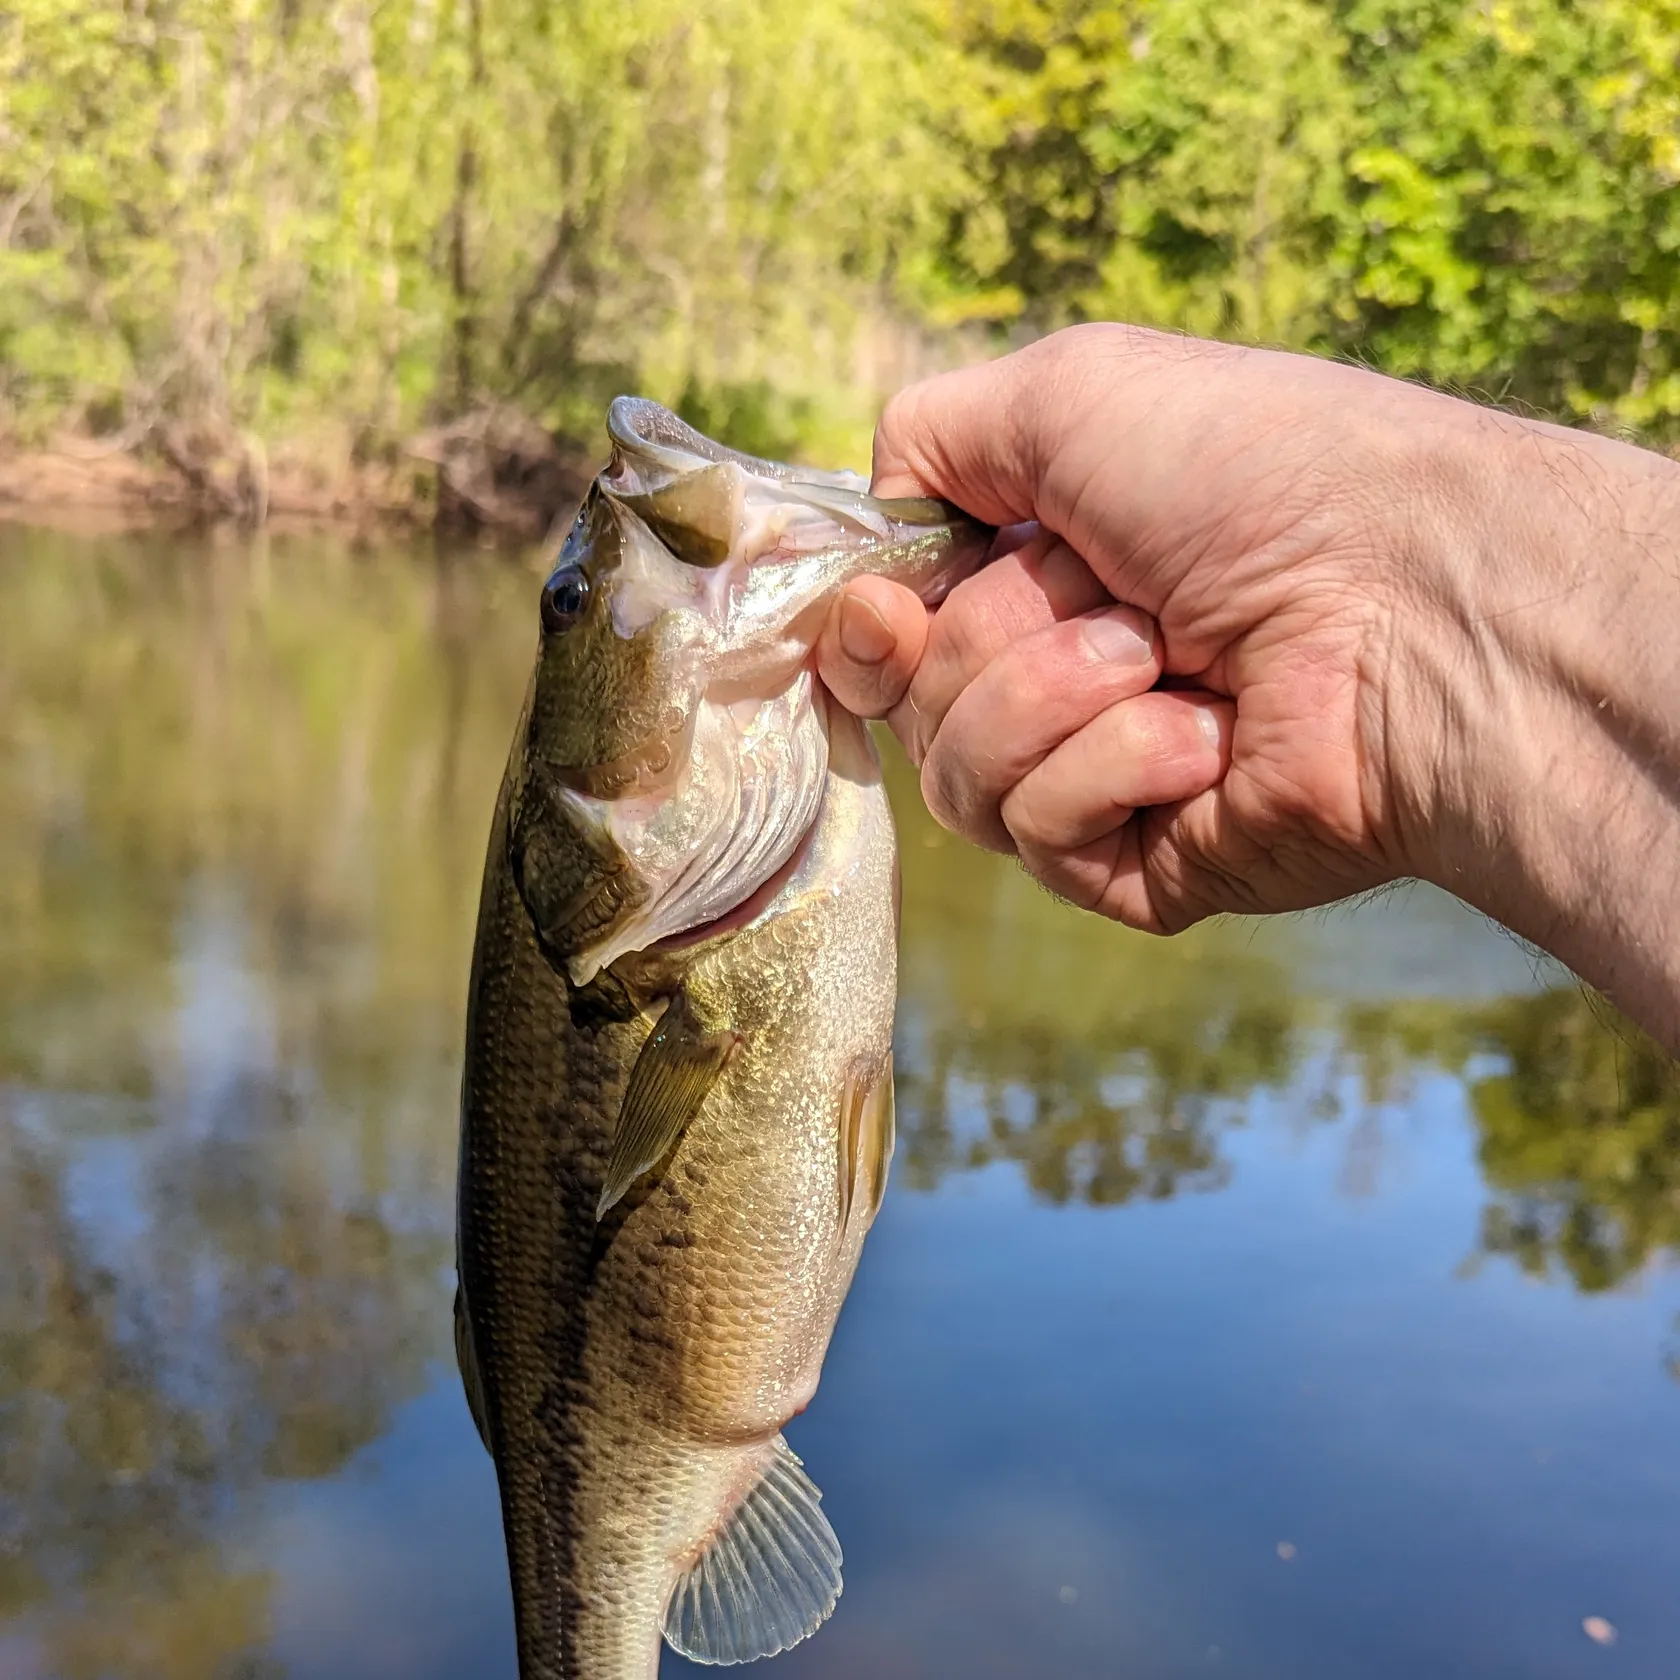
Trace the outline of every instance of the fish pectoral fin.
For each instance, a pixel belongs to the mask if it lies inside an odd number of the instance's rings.
[[[842,1094],[838,1148],[841,1231],[848,1227],[857,1197],[861,1193],[870,1221],[879,1211],[885,1191],[895,1140],[895,1106],[892,1062],[889,1055],[884,1068],[872,1074],[855,1072],[847,1077]]]
[[[453,1307],[454,1335],[458,1366],[470,1414],[486,1449],[490,1449],[486,1406],[481,1376],[474,1351],[472,1333],[463,1291],[458,1284]]]
[[[596,1216],[598,1220],[625,1195],[633,1182],[670,1152],[742,1041],[733,1031],[707,1031],[697,1020],[685,994],[678,991],[644,1043],[628,1079],[614,1134]]]
[[[674,1588],[663,1622],[664,1640],[683,1657],[704,1664],[739,1664],[786,1650],[813,1633],[830,1614],[842,1590],[842,1551],[820,1505],[821,1494],[781,1435],[777,1435],[760,1479],[710,1540],[704,1552]]]

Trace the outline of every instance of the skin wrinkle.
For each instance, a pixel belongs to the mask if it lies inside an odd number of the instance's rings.
[[[1662,762],[1680,753],[1680,707],[1661,705],[1640,707],[1638,695],[1615,693],[1606,672],[1581,673],[1569,656],[1573,649],[1542,642],[1524,651],[1537,675],[1570,691],[1596,708],[1595,723],[1610,741],[1647,775],[1653,776],[1666,798],[1680,797],[1680,764],[1674,764],[1665,776]],[[1609,609],[1598,616],[1608,622],[1637,609],[1635,596],[1646,582],[1635,568],[1624,575],[1614,575],[1599,586],[1610,596]],[[1640,558],[1667,581],[1673,581],[1672,574],[1655,561],[1643,535],[1635,540]],[[1670,683],[1670,693],[1680,702],[1680,683]],[[1676,520],[1680,524],[1680,495],[1674,496]],[[1625,536],[1634,529],[1631,522],[1625,520],[1620,528]],[[1672,608],[1680,612],[1679,597]]]
[[[1234,828],[1228,809],[1218,808],[1214,810],[1215,846],[1175,845],[1173,850],[1185,874],[1179,890],[1164,906],[1151,890],[1155,875],[1145,871],[1143,877],[1157,931],[1178,932],[1211,914],[1233,909],[1244,910],[1254,907],[1254,893],[1240,861],[1252,862],[1255,849],[1247,833]],[[1235,867],[1225,862],[1227,854],[1241,859]],[[1188,837],[1184,830],[1175,827],[1174,838]],[[1140,865],[1143,845],[1140,835]]]
[[[1625,715],[1605,699],[1595,707],[1598,728],[1609,742],[1618,749],[1633,768],[1650,783],[1654,791],[1665,801],[1680,805],[1680,762],[1665,768],[1663,756],[1673,757],[1680,730],[1654,728],[1638,715]]]
[[[1402,804],[1393,774],[1391,749],[1392,720],[1388,699],[1393,658],[1392,640],[1384,640],[1376,654],[1368,643],[1359,656],[1360,691],[1356,705],[1355,751],[1357,784],[1366,826],[1372,834],[1382,835],[1398,829]],[[1404,870],[1397,857],[1391,867]]]
[[[1580,578],[1561,589],[1550,594],[1480,614],[1469,621],[1472,626],[1486,626],[1514,616],[1537,611],[1573,598],[1592,580],[1588,578]]]
[[[1574,642],[1536,637],[1513,646],[1513,656],[1523,658],[1535,672],[1591,701],[1614,698],[1613,686],[1578,668],[1581,662]],[[1592,581],[1609,599],[1594,615],[1596,628],[1626,613],[1644,583],[1637,567],[1605,578],[1595,558],[1573,557],[1577,577]],[[1676,737],[1661,728],[1664,707],[1644,712],[1643,727],[1627,744],[1636,751],[1636,741],[1649,753],[1669,747]],[[1612,515],[1634,514],[1625,497],[1608,502],[1600,494],[1597,527],[1609,527]],[[1640,557],[1648,562],[1651,554],[1644,540],[1629,535],[1637,528],[1634,518],[1618,518],[1615,528],[1637,546]],[[1581,463],[1583,471],[1592,470],[1601,489],[1605,481],[1599,463],[1590,460],[1585,451],[1568,449],[1556,453]],[[1642,716],[1637,696],[1630,697],[1635,703],[1616,707],[1617,714],[1637,719]],[[1669,502],[1675,502],[1672,479],[1667,487],[1655,478],[1650,481],[1659,494],[1666,488],[1670,490]],[[1667,575],[1659,564],[1654,570]]]

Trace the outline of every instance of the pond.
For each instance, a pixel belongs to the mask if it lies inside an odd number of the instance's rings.
[[[897,761],[890,762],[905,859],[895,1178],[810,1410],[790,1428],[847,1551],[845,1598],[820,1636],[758,1671],[775,1680],[925,1680],[1666,1676],[1680,1672],[1680,1080],[1542,958],[1423,888],[1276,924],[1221,923],[1160,943],[1079,916],[930,825]],[[0,526],[0,1676],[5,1680],[452,1680],[513,1675],[511,1617],[491,1466],[474,1435],[451,1362],[452,1200],[463,995],[488,813],[533,649],[536,570],[501,556],[298,534],[255,539],[69,534]]]

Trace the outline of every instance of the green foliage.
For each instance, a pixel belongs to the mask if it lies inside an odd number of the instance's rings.
[[[0,10],[0,429],[28,442],[67,429],[193,461],[256,461],[303,438],[338,459],[393,459],[416,429],[509,404],[568,439],[593,445],[604,398],[631,385],[768,449],[855,458],[882,392],[956,350],[941,334],[970,323],[1010,338],[1096,315],[1355,354],[1399,373],[1510,395],[1563,417],[1680,434],[1680,0],[724,0],[701,8],[666,0],[12,0]]]
[[[797,452],[802,438],[812,431],[815,421],[810,399],[782,394],[766,380],[707,386],[692,378],[675,405],[680,416],[709,436],[727,440],[733,447],[774,460]]]
[[[968,284],[968,310],[1050,326],[1075,317],[1119,316],[1200,332],[1306,342],[1323,316],[1333,279],[1325,262],[1348,204],[1342,152],[1358,123],[1343,60],[1345,47],[1324,7],[1311,0],[1250,0],[1239,7],[1216,0],[1132,0],[1129,5],[958,2],[958,28],[978,67],[987,96],[963,135],[973,161],[971,195],[952,220],[953,273]]]
[[[559,0],[20,0],[0,11],[0,419],[28,437],[61,425],[221,449],[325,424],[365,454],[426,421],[509,400],[560,432],[592,439],[605,395],[629,383],[672,402],[685,392],[774,390],[804,437],[821,411],[839,443],[857,444],[875,393],[856,377],[860,327],[906,241],[928,238],[944,161],[924,117],[940,46],[913,9],[882,0],[734,0],[700,9],[663,0],[621,6]]]
[[[1659,426],[1680,416],[1680,344],[1675,313],[1680,259],[1680,144],[1675,133],[1680,6],[1646,0],[1503,0],[1477,7],[1450,0],[1357,0],[1347,8],[1351,69],[1372,91],[1364,103],[1366,135],[1347,160],[1359,203],[1338,252],[1351,280],[1342,330],[1394,371],[1493,389],[1561,414]]]
[[[1507,1254],[1537,1277],[1559,1266],[1583,1291],[1605,1290],[1638,1271],[1655,1256],[1680,1249],[1680,1069],[1657,1045],[1578,991],[1559,989],[1532,1000],[1508,1000],[1486,1012],[1487,1034],[1507,1060],[1508,1071],[1479,1082],[1473,1092],[1483,1169],[1498,1198],[1484,1215],[1483,1246],[1490,1252]]]
[[[1565,418],[1627,424],[1666,438],[1680,428],[1680,114],[1680,5],[1666,0],[1155,0],[951,0],[950,25],[972,62],[981,96],[953,131],[970,169],[966,195],[953,206],[944,256],[945,312],[1042,329],[1078,317],[1120,316],[1198,332],[1352,352],[1394,372],[1511,396]]]

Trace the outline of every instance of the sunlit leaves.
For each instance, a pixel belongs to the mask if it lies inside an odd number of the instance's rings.
[[[1352,67],[1361,79],[1365,137],[1349,162],[1362,189],[1338,255],[1353,288],[1345,338],[1393,370],[1512,396],[1559,415],[1662,427],[1679,414],[1674,384],[1677,211],[1659,134],[1671,112],[1680,21],[1672,7],[1515,0],[1489,7],[1465,7],[1452,0],[1359,0],[1345,8]]]
[[[952,130],[972,177],[950,220],[939,314],[1042,327],[1081,317],[1118,315],[1203,333],[1349,351],[1396,372],[1515,398],[1564,417],[1633,425],[1664,435],[1680,424],[1680,209],[1674,189],[1680,170],[1680,7],[1629,0],[1508,0],[1470,7],[1459,0],[1130,0],[1120,7],[1067,0],[948,0],[948,26],[965,49],[974,93]]]
[[[0,13],[0,423],[35,437],[62,425],[145,438],[166,423],[224,449],[249,433],[276,440],[304,434],[339,451],[393,448],[414,427],[478,403],[511,400],[552,428],[592,438],[605,396],[630,383],[659,396],[764,386],[808,401],[795,437],[855,450],[892,369],[860,372],[860,335],[936,231],[933,219],[954,166],[926,121],[945,49],[915,7],[878,0],[735,0],[702,8],[656,0],[625,6],[550,0],[148,0],[24,0]]]
[[[224,451],[305,440],[318,454],[394,459],[414,429],[481,405],[511,402],[553,430],[591,440],[604,397],[628,384],[701,414],[740,415],[764,448],[855,455],[881,393],[928,365],[927,335],[975,325],[1010,337],[1085,316],[1122,316],[1191,331],[1350,352],[1397,372],[1510,396],[1559,415],[1670,433],[1680,427],[1680,7],[1675,0],[1104,0],[636,0],[236,0],[16,0],[0,14],[0,425],[35,439],[64,426],[142,443],[165,424]]]

